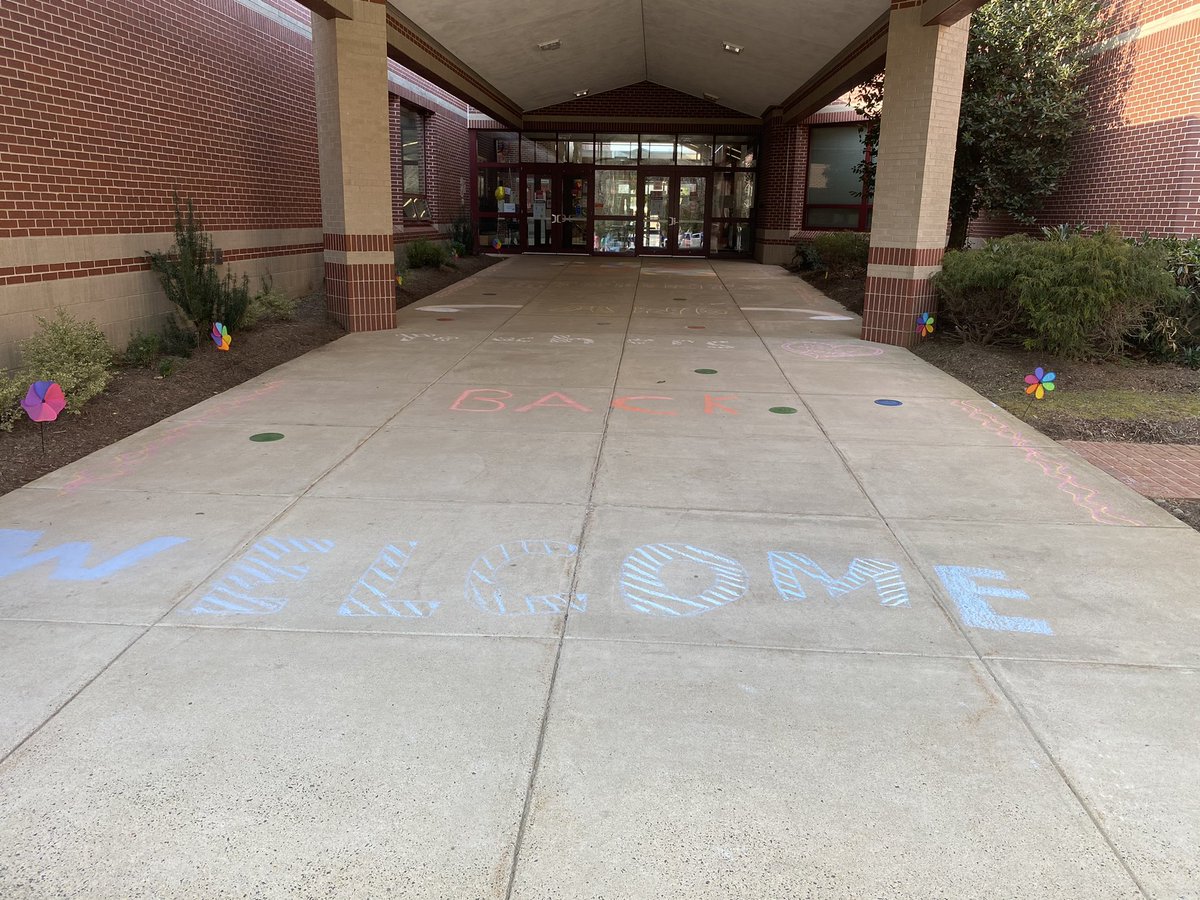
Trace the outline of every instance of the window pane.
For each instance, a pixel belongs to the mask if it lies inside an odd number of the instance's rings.
[[[423,121],[421,116],[415,112],[408,110],[402,110],[400,118],[402,145],[402,157],[405,162],[421,162],[423,157]]]
[[[556,137],[552,134],[526,134],[521,136],[521,162],[526,163],[556,163]]]
[[[421,168],[419,164],[405,164],[403,167],[403,193],[407,195],[418,195],[424,193],[421,175]]]
[[[755,172],[734,171],[717,172],[714,186],[712,214],[714,218],[748,218],[754,205]]]
[[[573,134],[569,135],[558,135],[558,161],[564,163],[591,164],[594,160],[594,149],[593,136],[589,134]]]
[[[669,135],[641,135],[640,165],[672,165],[674,154],[674,137]]]
[[[680,136],[677,146],[677,165],[711,165],[713,154],[713,142],[711,136]]]
[[[629,170],[610,170],[596,169],[597,186],[595,200],[596,215],[608,216],[636,215],[636,173]]]
[[[594,224],[596,236],[596,249],[604,253],[614,253],[633,254],[635,250],[636,230],[636,222],[632,220],[609,220],[597,219]]]
[[[479,222],[479,235],[478,246],[484,250],[520,246],[521,241],[520,228],[520,219],[499,219],[494,216],[482,216]]]
[[[477,161],[484,163],[490,162],[511,163],[518,162],[519,147],[517,132],[479,131],[476,135],[476,143]]]
[[[733,166],[745,168],[753,168],[756,163],[756,145],[754,141],[744,136],[720,136],[716,138],[715,151],[715,166]]]
[[[859,202],[862,189],[862,177],[854,172],[853,168],[864,160],[865,151],[862,133],[857,126],[841,127],[812,128],[810,135],[810,149],[807,200],[808,204],[855,204]]]
[[[725,252],[748,253],[751,248],[751,240],[752,234],[749,222],[721,222],[713,223],[713,230],[710,248],[713,252]]]
[[[429,218],[429,213],[428,206],[424,198],[416,197],[410,197],[403,200],[403,210],[405,219],[416,220],[423,220]]]
[[[811,228],[857,229],[859,221],[859,209],[819,209],[810,207],[806,211],[806,225]]]
[[[499,169],[481,169],[478,174],[477,197],[478,209],[484,211],[515,212],[519,196],[519,169],[497,168]]]
[[[637,135],[597,135],[597,163],[607,165],[632,165],[637,163],[638,143]]]

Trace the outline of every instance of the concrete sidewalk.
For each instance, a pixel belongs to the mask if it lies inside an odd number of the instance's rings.
[[[857,341],[858,320],[783,270],[744,263],[515,257],[403,311],[398,331],[347,336],[0,499],[0,897],[826,898],[1200,898],[1200,610],[1195,583],[1200,534],[906,351]]]

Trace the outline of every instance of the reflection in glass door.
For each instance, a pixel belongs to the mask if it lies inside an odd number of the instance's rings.
[[[559,231],[558,246],[561,251],[590,252],[592,248],[591,231],[591,180],[588,174],[580,174],[563,175],[563,189],[561,193],[563,204],[558,220]]]
[[[685,254],[701,254],[705,252],[706,233],[705,220],[708,180],[707,175],[676,175],[674,179],[677,199],[675,239],[673,252]]]
[[[553,250],[554,198],[554,178],[551,174],[527,171],[525,189],[526,235],[526,247],[533,251],[547,252]]]
[[[642,171],[640,175],[639,194],[639,251],[647,254],[662,253],[692,255],[706,253],[709,176],[705,174],[686,174]]]

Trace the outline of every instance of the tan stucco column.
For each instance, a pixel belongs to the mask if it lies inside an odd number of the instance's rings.
[[[917,316],[935,310],[935,298],[928,278],[940,268],[946,244],[949,201],[969,26],[969,15],[951,25],[922,25],[922,6],[912,0],[892,0],[887,50],[885,82],[862,335],[863,339],[910,347],[916,342]]]
[[[351,332],[395,327],[395,304],[387,61],[386,4],[381,0],[342,0],[353,17],[326,19],[314,13],[312,23],[324,243],[325,290],[329,312]]]

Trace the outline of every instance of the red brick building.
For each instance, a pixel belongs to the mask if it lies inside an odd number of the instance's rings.
[[[828,228],[866,229],[873,220],[873,264],[892,323],[872,337],[903,340],[901,321],[931,301],[921,285],[940,259],[936,233],[957,106],[955,66],[971,0],[874,0],[782,10],[779,29],[722,12],[719,27],[752,36],[745,56],[737,43],[715,41],[712,23],[610,21],[600,33],[593,10],[564,35],[577,47],[606,42],[630,56],[623,62],[595,54],[582,70],[579,53],[555,56],[553,43],[505,44],[523,68],[505,70],[487,34],[454,21],[456,10],[423,0],[140,0],[4,0],[0,13],[0,367],[14,362],[16,343],[36,329],[36,318],[59,306],[98,322],[115,342],[158,326],[168,309],[143,254],[171,244],[171,192],[192,198],[226,265],[296,295],[324,285],[331,311],[351,329],[390,326],[392,252],[421,237],[442,238],[455,221],[471,221],[478,250],[742,256],[765,262],[787,261],[798,238]],[[1200,4],[1177,0],[1118,0],[1093,69],[1092,131],[1080,139],[1074,167],[1044,214],[1045,221],[1113,222],[1133,232],[1200,233]],[[852,110],[827,103],[863,76],[883,67],[892,40],[889,70],[922,53],[936,65],[916,68],[909,107],[921,114],[892,123],[896,152],[881,155],[881,184],[897,187],[876,209],[860,195],[851,168],[861,154]],[[363,129],[358,104],[382,104],[386,77],[387,135]],[[520,104],[445,47],[449,42],[480,57],[498,82],[521,94]],[[403,12],[440,20],[436,38]],[[383,214],[361,211],[391,189]],[[536,76],[531,59],[561,74]],[[807,55],[790,52],[802,32]],[[816,31],[805,16],[825,15]]]

